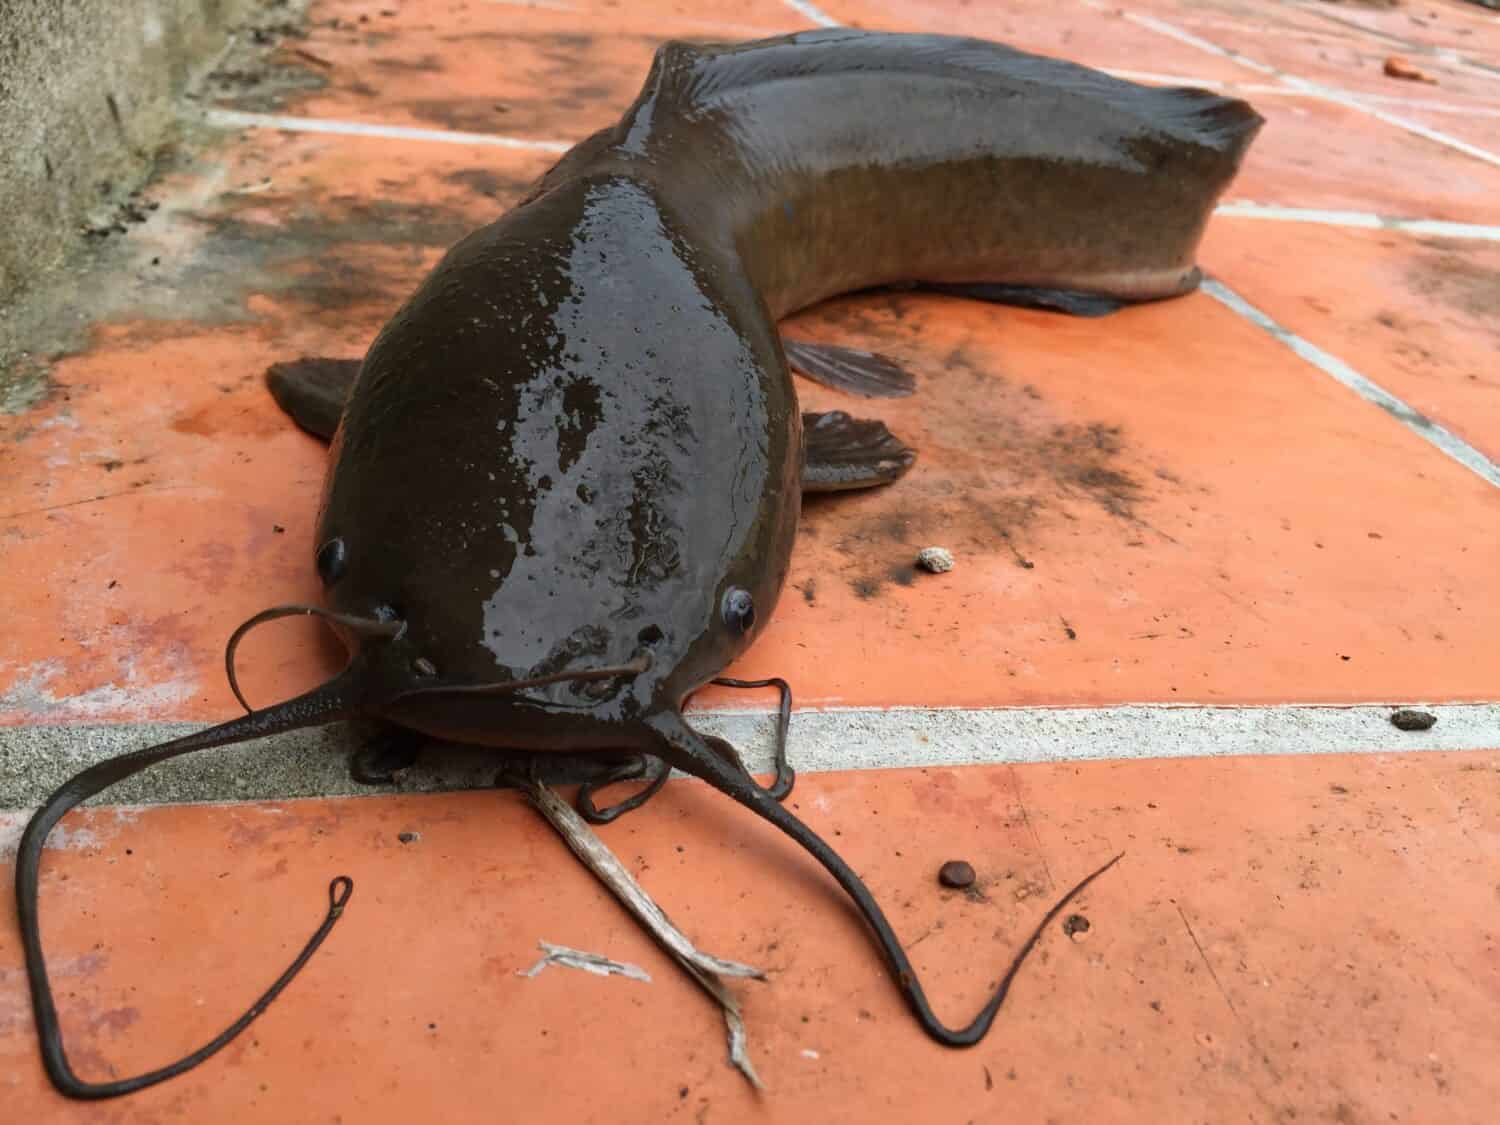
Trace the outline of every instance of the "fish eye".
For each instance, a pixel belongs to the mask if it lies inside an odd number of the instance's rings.
[[[347,566],[348,554],[347,546],[342,538],[336,537],[324,543],[319,549],[316,556],[316,566],[317,572],[325,585],[333,585],[343,574]]]
[[[755,623],[755,609],[753,599],[749,592],[740,587],[732,587],[724,594],[721,605],[721,612],[725,624],[741,635],[748,633]]]

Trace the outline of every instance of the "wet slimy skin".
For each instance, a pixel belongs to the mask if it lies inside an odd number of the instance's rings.
[[[1198,284],[1194,255],[1207,218],[1261,123],[1246,103],[1191,89],[1151,89],[982,41],[834,29],[727,47],[662,46],[640,95],[617,124],[576,145],[512,211],[455,245],[379,335],[361,364],[322,384],[272,376],[272,390],[304,427],[333,439],[316,558],[326,605],[275,608],[254,621],[301,611],[323,615],[347,642],[351,660],[341,675],[301,697],[89,769],[65,785],[29,825],[18,856],[17,897],[45,1066],[60,1091],[79,1098],[119,1095],[182,1072],[224,1046],[286,984],[342,911],[351,886],[336,880],[328,919],[300,958],[247,1016],[202,1050],[160,1071],[105,1084],[80,1081],[65,1058],[37,933],[38,870],[44,836],[70,807],[138,769],[179,754],[336,719],[372,717],[423,735],[504,751],[651,757],[702,778],[794,838],[822,863],[863,913],[897,985],[925,1032],[946,1045],[971,1045],[986,1034],[1023,959],[1051,918],[1105,866],[1064,895],[1013,958],[998,990],[969,1026],[952,1030],[938,1022],[889,923],[851,868],[777,800],[790,785],[761,789],[726,743],[696,733],[681,715],[685,699],[744,652],[770,617],[785,579],[804,489],[867,487],[898,479],[913,455],[877,423],[799,412],[788,354],[803,372],[869,395],[905,393],[910,383],[889,361],[846,350],[783,345],[776,320],[831,295],[888,284],[922,284],[965,296],[1097,315],[1124,302],[1172,297]]]

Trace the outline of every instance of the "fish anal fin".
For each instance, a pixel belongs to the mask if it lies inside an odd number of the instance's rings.
[[[902,397],[912,394],[915,388],[915,378],[909,370],[888,356],[857,349],[787,339],[782,342],[789,364],[800,373],[828,387],[864,397],[879,398]]]
[[[964,283],[960,284],[933,284],[922,287],[940,293],[1019,307],[1050,310],[1081,317],[1101,317],[1117,311],[1133,302],[1127,300],[1099,293],[1000,283]]]

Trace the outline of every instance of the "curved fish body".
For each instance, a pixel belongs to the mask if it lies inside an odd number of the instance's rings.
[[[735,255],[776,318],[831,296],[873,286],[912,282],[1025,286],[1137,300],[1174,296],[1196,286],[1195,252],[1210,213],[1262,122],[1246,103],[1198,89],[1144,87],[1080,66],[979,40],[834,29],[718,49],[671,43],[661,49],[642,93],[618,125],[577,146],[542,182],[543,191],[578,175],[617,170],[651,184],[701,239]]]
[[[438,670],[426,687],[508,680],[651,656],[651,667],[627,684],[568,683],[505,699],[408,698],[388,717],[448,738],[500,745],[601,745],[653,707],[674,708],[747,646],[772,609],[788,567],[804,464],[800,412],[775,320],[830,295],[893,283],[956,286],[983,296],[1142,300],[1176,295],[1198,284],[1194,255],[1207,218],[1261,121],[1245,103],[1196,90],[1153,89],[977,40],[828,30],[728,48],[664,45],[637,100],[620,121],[569,152],[513,211],[455,246],[370,348],[335,442],[320,538],[348,544],[348,571],[327,588],[334,609],[360,615],[390,605],[411,627],[403,643],[384,648],[392,679],[423,656]],[[751,593],[756,626],[743,632],[722,620],[721,605],[731,588]]]
[[[1198,284],[1194,253],[1208,217],[1261,122],[1245,103],[1194,90],[1151,89],[979,40],[828,30],[722,48],[664,45],[639,96],[619,122],[569,151],[514,210],[455,245],[379,335],[365,358],[321,385],[272,373],[272,390],[303,426],[333,440],[317,559],[327,606],[275,607],[240,629],[291,612],[319,613],[343,634],[352,657],[342,674],[304,695],[201,732],[92,766],[66,784],[31,820],[17,854],[18,911],[45,1066],[59,1091],[86,1099],[123,1094],[179,1074],[225,1046],[288,983],[342,912],[353,884],[335,879],[328,917],[301,956],[242,1019],[193,1055],[148,1074],[97,1084],[69,1069],[40,946],[37,897],[43,841],[68,809],[135,771],[185,753],[339,719],[372,716],[422,734],[491,748],[622,757],[644,754],[703,778],[792,837],[824,865],[866,918],[898,988],[928,1035],[949,1046],[976,1043],[988,1030],[1022,961],[1050,919],[1109,863],[1072,888],[1015,954],[997,992],[964,1029],[939,1023],[893,930],[861,881],[839,856],[781,804],[792,775],[762,789],[726,743],[696,733],[680,713],[685,698],[743,652],[769,618],[785,579],[803,490],[869,487],[899,478],[913,455],[877,423],[799,412],[790,368],[872,396],[909,391],[908,376],[882,357],[780,340],[777,319],[831,295],[882,285],[925,285],[976,298],[1096,315],[1125,302],[1170,297]]]

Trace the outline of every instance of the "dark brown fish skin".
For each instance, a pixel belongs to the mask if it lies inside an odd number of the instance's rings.
[[[633,722],[650,707],[674,706],[754,640],[784,582],[800,506],[801,430],[794,392],[773,324],[733,262],[685,237],[669,205],[635,181],[607,173],[573,178],[457,245],[377,339],[365,361],[332,451],[319,541],[344,539],[348,572],[328,589],[330,606],[367,614],[387,605],[409,626],[401,640],[370,647],[376,713],[435,736],[487,745],[557,749],[631,747],[647,736]],[[630,682],[560,684],[511,696],[419,696],[386,706],[377,699],[396,689],[478,684],[627,662],[649,650],[653,666]],[[735,586],[751,592],[757,627],[739,634],[722,621],[721,602]],[[438,675],[422,678],[406,672],[419,657],[432,661]]]
[[[334,445],[318,541],[346,540],[349,572],[327,591],[331,609],[361,615],[386,605],[410,625],[406,637],[371,654],[382,690],[485,683],[652,657],[652,667],[629,682],[561,684],[508,697],[416,696],[374,708],[392,720],[444,738],[508,747],[640,747],[642,714],[679,704],[747,647],[771,613],[787,571],[800,502],[801,420],[774,321],[834,293],[897,282],[1006,282],[1150,300],[1196,286],[1195,249],[1208,215],[1261,122],[1247,104],[1200,91],[1156,90],[977,40],[879,34],[837,29],[715,49],[671,42],[660,49],[642,93],[620,121],[568,152],[517,208],[455,246],[371,346]],[[757,627],[741,635],[720,620],[722,597],[734,586],[753,595]],[[426,681],[405,672],[421,656],[438,668]]]

